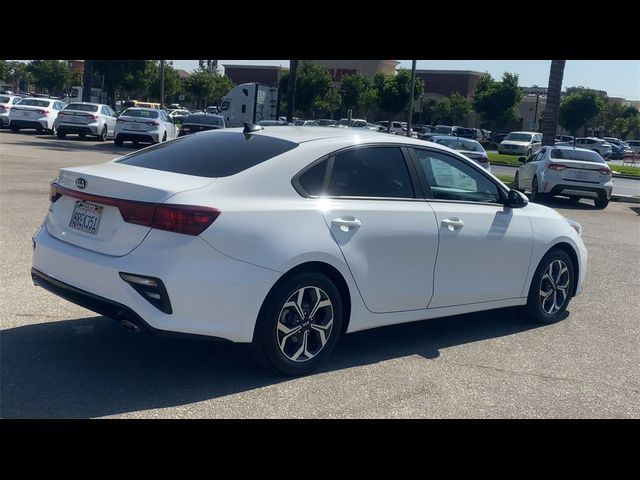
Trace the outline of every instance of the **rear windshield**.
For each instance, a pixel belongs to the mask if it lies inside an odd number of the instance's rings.
[[[158,118],[158,113],[157,111],[147,110],[125,110],[122,114],[122,116],[134,117],[149,118]]]
[[[85,111],[88,112],[97,112],[98,110],[98,106],[94,105],[82,104],[77,103],[73,104],[70,104],[66,107],[63,109],[66,110]]]
[[[551,159],[561,159],[583,161],[601,163],[606,163],[599,153],[595,151],[589,150],[581,150],[559,149],[552,149],[551,154]]]
[[[9,103],[9,102],[11,98],[12,97],[0,96],[0,103]]]
[[[209,133],[185,136],[173,141],[138,151],[128,155],[117,161],[118,163],[183,174],[206,177],[224,177],[233,175],[295,148],[299,144],[292,142],[261,135],[248,135],[238,132],[226,132],[222,130],[216,130]]]
[[[437,127],[436,127],[433,133],[451,133],[452,129],[452,127],[448,126],[439,126]]]
[[[186,124],[204,124],[218,126],[224,126],[223,117],[219,116],[215,116],[207,115],[199,114],[201,115],[192,115],[188,116],[184,122]]]
[[[436,143],[444,145],[452,149],[460,151],[484,152],[483,148],[479,143],[470,141],[465,141],[455,137],[443,139],[437,139]]]
[[[510,133],[506,138],[505,140],[516,141],[529,142],[533,139],[531,134],[517,133]]]
[[[23,99],[20,103],[20,105],[31,106],[44,107],[48,107],[50,102],[46,100],[28,99]]]

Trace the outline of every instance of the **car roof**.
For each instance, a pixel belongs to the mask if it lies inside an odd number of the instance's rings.
[[[447,147],[433,143],[429,143],[415,138],[395,135],[387,135],[378,131],[358,128],[342,128],[320,127],[309,129],[298,126],[266,126],[261,130],[257,130],[249,135],[255,135],[268,136],[274,138],[290,141],[298,144],[315,141],[334,140],[344,140],[351,139],[354,145],[361,143],[370,143],[409,144],[423,147],[428,146],[443,150],[450,151]],[[242,132],[243,128],[232,128],[224,130],[227,132]]]
[[[102,104],[90,102],[72,102],[67,105],[67,106],[72,105],[82,104],[83,105],[100,106],[107,106],[104,104]]]
[[[125,111],[137,110],[148,111],[165,111],[161,109],[150,108],[146,107],[129,107],[131,108],[127,108]]]
[[[551,146],[546,146],[546,148],[556,149],[565,150],[580,151],[589,152],[593,152],[593,150],[579,147],[575,147],[566,145],[555,145]]]
[[[513,133],[520,134],[531,134],[531,135],[535,134],[539,134],[540,132],[522,131],[512,131],[514,132],[509,132],[509,134]]]

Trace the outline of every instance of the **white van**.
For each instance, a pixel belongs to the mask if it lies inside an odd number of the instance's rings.
[[[277,107],[278,103],[278,88],[255,83],[247,83],[238,85],[228,92],[222,99],[219,113],[225,117],[226,122],[229,127],[239,127],[247,123],[257,124],[261,121],[266,120],[276,120]]]

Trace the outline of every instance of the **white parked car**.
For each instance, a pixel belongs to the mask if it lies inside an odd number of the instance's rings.
[[[637,154],[640,154],[640,140],[627,140],[626,143],[628,146],[628,148]]]
[[[284,374],[296,375],[311,371],[327,358],[342,334],[381,326],[519,305],[535,321],[546,323],[559,321],[572,297],[581,292],[586,273],[587,252],[580,236],[581,227],[548,207],[528,202],[524,194],[510,189],[476,163],[443,146],[405,137],[352,129],[249,126],[203,132],[139,151],[100,165],[63,168],[51,186],[51,204],[44,221],[34,236],[33,282],[60,296],[120,322],[129,329],[206,335],[248,344],[259,361]]]
[[[533,153],[537,152],[542,146],[542,134],[534,132],[510,132],[507,136],[498,146],[498,153],[503,154],[522,155],[529,156]]]
[[[583,197],[593,199],[597,208],[607,208],[613,187],[612,172],[604,159],[595,151],[579,148],[556,145],[552,147],[543,147],[540,151],[526,159],[521,156],[520,161],[524,163],[517,171],[514,180],[515,187],[521,191],[530,190],[532,200],[535,201],[546,195],[565,195],[576,201]]]
[[[9,123],[9,115],[11,107],[17,104],[23,98],[15,95],[5,94],[0,94],[0,128],[8,127]]]
[[[601,139],[592,137],[585,137],[583,138],[577,138],[575,141],[575,147],[592,150],[597,152],[603,157],[609,156],[612,152],[612,148],[611,144]],[[555,145],[562,146],[574,146],[573,142],[560,142]]]
[[[457,151],[474,161],[489,172],[491,171],[489,158],[486,152],[482,146],[478,141],[461,137],[444,135],[442,136],[434,136],[431,141],[447,147]]]
[[[34,129],[40,132],[45,130],[52,134],[56,133],[55,121],[59,112],[66,106],[63,102],[59,100],[37,97],[28,97],[23,99],[11,108],[9,115],[9,127],[12,132],[16,133],[23,129]]]
[[[115,137],[116,118],[117,114],[108,105],[94,103],[80,102],[70,104],[60,111],[56,120],[57,138],[64,139],[67,134],[77,134],[83,138],[87,135],[95,136],[101,141],[106,141],[108,137]]]
[[[124,141],[131,141],[134,143],[143,142],[152,144],[171,140],[177,138],[177,129],[175,125],[167,115],[164,110],[138,107],[132,107],[124,111],[116,120],[116,124],[114,141],[115,145],[122,145]]]

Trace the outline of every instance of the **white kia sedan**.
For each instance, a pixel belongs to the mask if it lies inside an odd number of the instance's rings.
[[[32,277],[36,284],[68,300],[115,319],[132,331],[171,332],[210,336],[251,345],[251,351],[264,364],[283,374],[296,375],[312,371],[328,357],[342,334],[381,326],[519,305],[532,320],[548,324],[562,319],[571,298],[582,291],[588,258],[579,225],[547,207],[529,202],[521,192],[511,190],[479,165],[447,147],[410,138],[354,129],[245,126],[245,130],[236,128],[203,132],[147,148],[99,165],[63,168],[51,185],[49,211],[35,235]]]
[[[135,144],[140,142],[153,144],[174,139],[177,137],[177,128],[171,119],[164,110],[138,107],[134,107],[126,110],[117,118],[114,137],[114,144],[120,146],[125,141],[131,141]]]
[[[556,145],[544,147],[536,153],[527,158],[522,157],[519,159],[523,164],[517,171],[514,178],[514,183],[517,189],[521,191],[530,190],[532,201],[537,201],[545,196],[564,195],[577,202],[582,198],[588,198],[593,200],[596,207],[603,209],[607,207],[613,188],[612,172],[604,159],[594,150]]]

